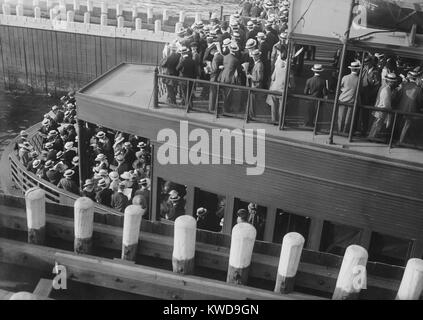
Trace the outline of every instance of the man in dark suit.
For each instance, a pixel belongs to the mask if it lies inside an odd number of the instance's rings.
[[[364,65],[361,74],[361,87],[360,92],[361,104],[369,106],[375,106],[376,100],[381,83],[381,77],[377,64],[376,58],[372,56],[367,56],[364,61]],[[363,136],[367,136],[367,133],[369,129],[369,123],[371,116],[371,111],[368,109],[360,108],[359,119],[359,128]]]
[[[59,182],[57,186],[58,188],[63,189],[66,191],[76,194],[79,194],[79,189],[77,185],[73,179],[72,178],[75,173],[73,170],[66,170],[64,174],[64,176]]]
[[[305,89],[303,94],[318,98],[322,98],[327,95],[326,82],[321,76],[321,74],[324,70],[321,64],[315,64],[311,70],[314,72],[314,76],[310,78],[306,81]],[[313,101],[309,101],[307,104],[307,109],[305,117],[305,125],[314,127],[315,115],[316,117],[317,102]]]
[[[262,54],[259,50],[255,50],[251,53],[254,60],[254,66],[252,70],[251,74],[248,75],[248,79],[250,79],[252,88],[256,88],[260,89],[264,88],[264,78],[265,68],[263,63],[261,59],[261,54]],[[255,93],[251,95],[251,101],[249,111],[249,116],[251,119],[255,117],[255,113],[254,109],[258,102],[262,100],[263,96],[261,95],[263,94]]]
[[[264,68],[264,72],[263,87],[261,88],[267,89],[270,82],[271,72],[271,64],[270,60],[271,52],[271,47],[269,47],[269,44],[266,39],[267,39],[265,34],[261,32],[257,33],[258,49],[261,53],[261,61],[263,62]]]
[[[166,75],[177,76],[178,74],[176,68],[178,65],[180,59],[180,55],[177,51],[177,47],[175,44],[171,44],[170,47],[171,53],[161,61],[161,68],[165,68],[164,73]],[[167,102],[171,104],[176,104],[176,88],[177,84],[175,80],[167,79],[163,79],[163,82],[166,86],[167,90]]]
[[[125,209],[129,203],[129,200],[127,196],[123,193],[126,185],[125,182],[120,182],[118,189],[112,196],[111,199],[111,206],[116,210],[123,213]]]
[[[105,180],[104,179],[100,179],[98,182],[98,186],[100,189],[97,193],[95,198],[97,202],[98,203],[105,206],[111,207],[111,199],[113,192],[110,188],[107,187],[107,184]]]
[[[183,47],[181,53],[181,58],[176,68],[177,72],[178,72],[180,77],[195,79],[197,75],[195,62],[192,58],[190,51],[187,47]],[[185,81],[181,81],[180,85],[181,89],[183,95],[181,104],[185,106],[188,102],[192,107],[192,102],[191,93],[192,95],[193,81],[188,83]]]

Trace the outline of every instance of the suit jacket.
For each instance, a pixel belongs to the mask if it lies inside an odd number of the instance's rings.
[[[179,77],[180,76],[187,78],[196,78],[197,75],[195,62],[194,61],[191,56],[189,56],[185,58],[181,58],[178,65],[176,69],[179,73]]]
[[[122,214],[129,203],[128,197],[123,194],[124,193],[118,192],[116,192],[112,195],[111,200],[111,206],[118,211],[122,212]]]
[[[47,179],[48,177],[49,182],[55,185],[57,185],[59,182],[61,178],[61,174],[56,170],[48,170],[46,173]]]
[[[73,180],[65,178],[62,178],[59,182],[57,186],[59,188],[64,189],[64,190],[75,194],[79,194],[79,189],[77,185]]]
[[[168,75],[177,76],[178,74],[176,67],[178,66],[180,58],[180,54],[173,52],[167,57],[162,60],[161,65],[162,68],[165,68],[164,74]]]
[[[313,97],[322,98],[326,95],[327,95],[326,84],[325,80],[320,77],[322,76],[313,76],[306,81],[305,89],[304,90],[304,94],[309,95]]]
[[[235,71],[237,71],[238,75],[243,72],[242,69],[241,64],[239,59],[232,54],[227,54],[229,55],[224,56],[223,63],[224,68],[221,74],[220,82],[230,84],[234,84],[237,82],[234,78]]]
[[[105,188],[105,189],[98,191],[95,198],[98,203],[106,206],[111,207],[111,199],[113,192],[111,189]]]
[[[251,82],[251,87],[254,88],[263,88],[264,84],[263,82],[264,78],[264,65],[262,61],[260,60],[256,62],[255,62],[254,66],[252,70],[251,77],[252,75]]]
[[[223,65],[224,57],[223,55],[218,52],[218,53],[215,54],[212,61],[211,68],[210,81],[215,82],[219,81],[218,80],[219,75],[221,71],[218,67]]]
[[[398,106],[400,110],[406,112],[417,113],[420,107],[422,107],[423,99],[423,89],[414,82],[406,82],[401,85],[398,94],[399,102]]]

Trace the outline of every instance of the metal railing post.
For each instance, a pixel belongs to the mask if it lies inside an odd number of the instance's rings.
[[[321,100],[318,100],[317,105],[317,109],[314,123],[313,136],[316,136],[317,130],[317,126],[319,115],[321,104]]]
[[[353,9],[355,5],[355,0],[351,0],[351,7],[350,11],[349,20],[347,27],[348,28],[345,33],[345,38],[341,41],[343,41],[342,51],[341,55],[339,73],[337,84],[334,104],[332,112],[331,123],[328,142],[329,144],[333,144],[334,126],[335,126],[336,116],[338,109],[339,104],[340,88],[343,75],[343,71],[345,63],[346,56],[347,50],[347,45],[350,33],[350,29],[352,24],[353,14]]]
[[[363,53],[360,72],[358,76],[359,81],[357,86],[352,114],[351,121],[348,138],[348,142],[351,143],[354,129],[355,120],[357,112],[358,106],[358,102],[360,97],[360,93],[362,85],[362,81],[364,62],[364,58],[365,54],[363,51]]]
[[[190,83],[188,79],[186,81],[186,91],[185,95],[186,111],[188,114],[190,110],[189,111],[189,106],[190,94],[189,85]]]
[[[215,100],[215,102],[213,100],[212,103],[215,103],[215,113],[216,119],[219,117],[218,111],[219,105],[220,86],[219,82],[217,85],[217,90]]]
[[[294,46],[293,42],[289,37],[288,41],[289,41],[287,57],[287,63],[286,70],[285,83],[284,90],[281,101],[281,105],[279,107],[279,122],[278,126],[281,131],[282,129],[283,131],[285,122],[287,106],[286,106],[288,94],[288,91],[289,83],[292,61],[291,57]]]
[[[251,89],[248,90],[247,105],[245,118],[245,122],[248,123],[249,123],[250,117],[251,99]]]
[[[153,97],[153,108],[158,108],[159,91],[158,84],[159,70],[157,65],[154,71],[154,80]]]
[[[389,146],[389,152],[392,149],[393,139],[395,131],[398,115],[397,113],[394,113],[394,117],[393,124],[390,137]]]

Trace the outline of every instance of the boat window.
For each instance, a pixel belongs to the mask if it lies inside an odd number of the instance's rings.
[[[178,183],[160,178],[158,178],[158,198],[160,214],[160,218],[164,220],[173,221],[178,217],[186,213],[186,200],[187,190],[186,186]]]
[[[256,240],[264,240],[264,235],[265,227],[267,212],[267,208],[258,204],[246,201],[241,200],[237,198],[235,198],[233,217],[233,226],[239,221],[243,221],[248,222],[254,225],[257,231]],[[238,211],[242,209],[245,210],[244,213],[239,215]]]
[[[226,201],[226,197],[210,192],[197,188],[195,194],[195,211],[193,215],[197,220],[197,228],[199,229],[211,231],[216,232],[221,232],[223,225],[223,220],[225,209]]]
[[[371,238],[369,250],[369,260],[384,263],[396,265],[405,266],[409,256],[412,246],[412,242],[411,240],[399,238],[379,233],[373,232]]]
[[[288,213],[280,209],[278,209],[276,214],[276,218],[273,237],[273,243],[282,243],[283,238],[287,233],[292,232],[296,232],[301,234],[305,238],[306,244],[307,241],[311,219],[307,217],[297,215]]]
[[[349,226],[338,224],[333,223],[328,221],[324,221],[321,242],[320,247],[320,251],[340,255],[344,255],[346,249],[349,245],[356,244],[360,244],[361,231],[360,229]]]

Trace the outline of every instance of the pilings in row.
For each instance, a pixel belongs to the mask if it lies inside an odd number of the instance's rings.
[[[338,276],[332,299],[336,300],[357,299],[362,289],[367,289],[367,280],[366,267],[368,259],[368,254],[365,248],[357,245],[350,245],[346,250]],[[249,223],[238,223],[232,230],[227,282],[232,284],[247,285],[256,235],[256,229]],[[195,269],[196,221],[192,216],[184,215],[177,218],[174,225],[174,240],[172,256],[172,265],[174,273],[185,274],[193,274]],[[283,239],[274,291],[283,294],[288,294],[294,290],[296,276],[298,272],[304,241],[303,236],[297,233],[287,233]],[[74,207],[74,230],[75,234],[74,251],[79,254],[90,254],[92,250],[92,242],[94,215],[94,203],[91,199],[83,197],[76,200]],[[28,243],[43,244],[45,240],[46,215],[45,208],[45,192],[36,186],[25,193],[28,230]],[[137,255],[140,236],[140,228],[144,212],[141,206],[133,205],[126,207],[124,218],[121,259],[134,261]],[[400,300],[417,300],[423,294],[423,259],[409,259],[396,298]]]

